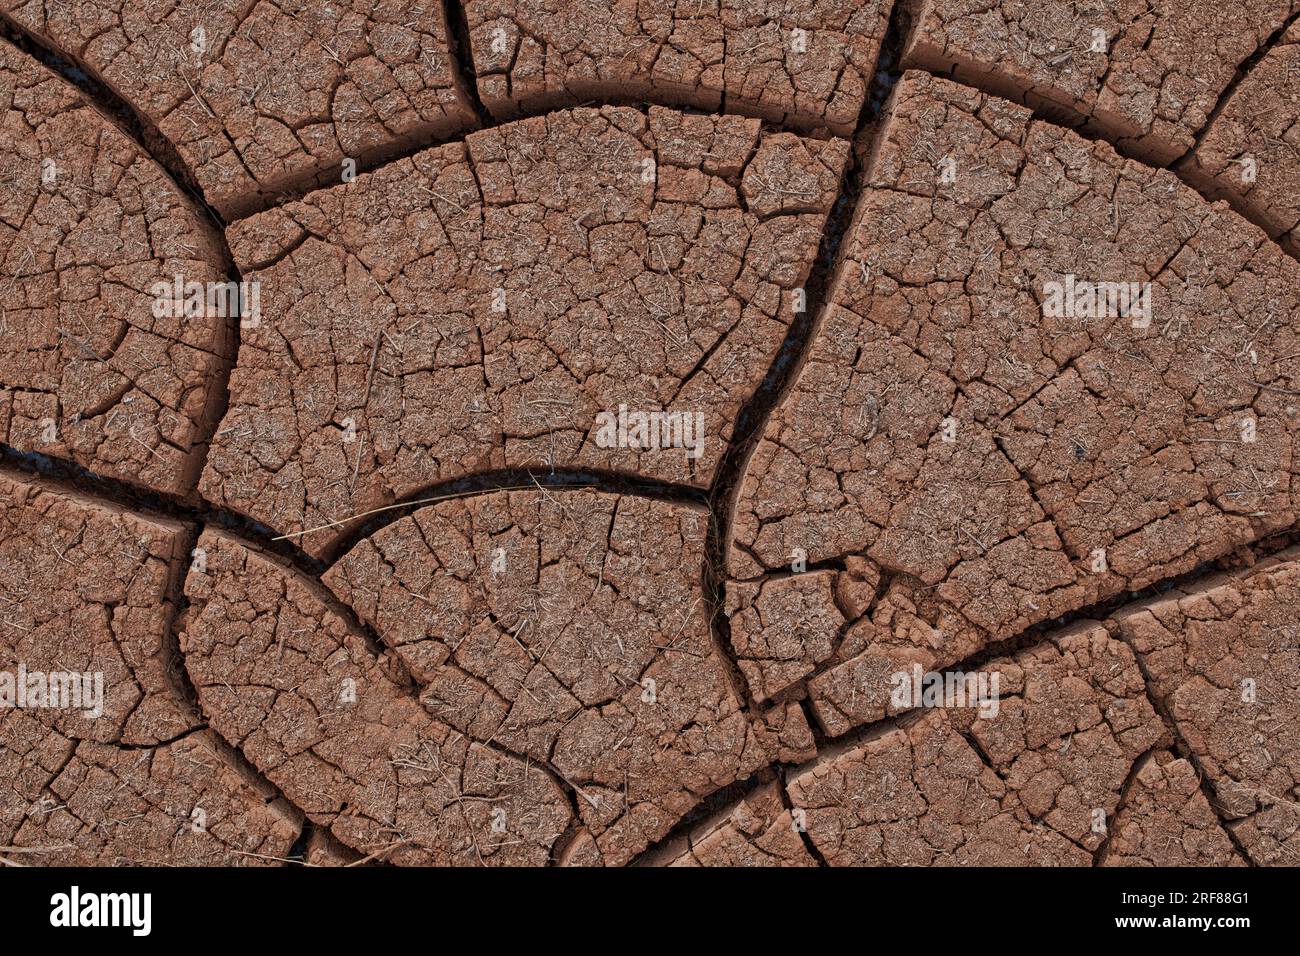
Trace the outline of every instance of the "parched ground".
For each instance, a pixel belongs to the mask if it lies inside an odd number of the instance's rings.
[[[450,49],[450,33],[441,2],[400,3],[351,0],[322,5],[301,0],[215,0],[201,3],[159,4],[144,0],[96,0],[81,4],[4,0],[0,14],[115,90],[147,121],[153,146],[174,151],[208,200],[223,216],[240,216],[273,202],[282,191],[325,181],[340,182],[346,160],[367,164],[430,136],[450,136],[478,125]]]
[[[217,316],[156,315],[152,290],[157,282],[226,282],[220,238],[193,203],[163,172],[143,148],[96,111],[72,87],[7,44],[0,44],[0,278],[4,291],[0,312],[0,436],[9,447],[69,459],[100,474],[170,494],[187,491],[202,466],[207,420],[216,409],[233,342],[229,322]]]
[[[5,672],[101,674],[102,694],[94,708],[14,707],[12,695],[0,721],[0,839],[20,859],[55,865],[247,865],[281,858],[298,838],[303,815],[245,767],[244,761],[207,723],[183,690],[170,624],[176,612],[174,587],[185,564],[186,530],[174,521],[139,515],[7,471],[0,474],[0,586],[4,626],[0,657]]]
[[[889,0],[799,0],[792,2],[722,0],[704,4],[687,0],[656,0],[650,3],[613,5],[587,0],[472,0],[464,4],[479,96],[494,116],[505,117],[587,100],[614,100],[665,97],[699,109],[757,116],[797,128],[825,128],[845,137],[853,133],[867,96],[888,22]]]
[[[1300,263],[1300,7],[1286,1],[998,4],[951,1],[595,5],[588,0],[188,4],[0,2],[0,862],[48,865],[962,866],[1276,866],[1300,860]]]
[[[261,324],[243,335],[226,411],[200,484],[205,497],[288,533],[343,521],[302,541],[313,554],[328,551],[352,516],[409,496],[432,484],[504,467],[593,468],[708,486],[731,437],[735,421],[786,337],[838,188],[849,144],[763,131],[758,120],[684,115],[673,110],[607,107],[564,111],[510,123],[425,152],[235,224],[228,234],[242,274],[264,286]],[[644,453],[601,445],[595,418],[623,407],[700,413],[702,448]]]

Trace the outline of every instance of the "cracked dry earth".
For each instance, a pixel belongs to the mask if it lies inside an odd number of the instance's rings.
[[[1243,11],[1196,0],[1019,4],[939,0],[596,4],[587,0],[90,2],[0,1],[0,862],[43,865],[1258,866],[1300,862],[1300,5],[1250,0]],[[1050,302],[1063,283],[1136,283],[1147,296],[1061,310]],[[947,696],[900,699],[897,675],[946,674]],[[653,412],[677,428],[665,443],[608,424]],[[186,309],[167,288],[244,287]],[[987,681],[979,701],[960,697],[960,674]]]

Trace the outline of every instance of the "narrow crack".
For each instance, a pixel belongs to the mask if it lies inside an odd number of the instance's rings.
[[[422,507],[440,501],[469,498],[500,491],[555,490],[588,490],[623,496],[646,498],[698,509],[708,508],[709,500],[705,491],[691,486],[619,472],[591,469],[542,469],[525,467],[500,469],[463,476],[424,487],[363,516],[355,516],[361,520],[344,519],[340,524],[351,525],[323,554],[322,559],[327,566],[352,549],[356,544]],[[300,540],[313,529],[281,536],[285,540]]]
[[[0,39],[36,61],[80,92],[92,108],[132,141],[169,179],[200,215],[219,258],[218,269],[235,288],[242,288],[243,277],[235,264],[225,233],[226,224],[218,212],[208,203],[202,190],[173,145],[146,116],[137,110],[89,67],[27,30],[0,10]],[[241,307],[225,319],[220,341],[216,343],[219,363],[191,444],[181,477],[182,486],[192,491],[196,488],[213,439],[230,403],[229,380],[237,361],[241,339],[242,303]]]
[[[189,559],[204,528],[204,524],[188,524],[185,537],[186,547],[173,559],[176,563],[169,589],[172,612],[166,627],[163,644],[164,666],[169,684],[191,717],[200,723],[181,737],[204,729],[219,746],[219,756],[239,775],[265,792],[272,794],[272,801],[289,808],[303,820],[307,821],[307,814],[287,797],[279,787],[257,770],[238,748],[216,731],[209,728],[200,705],[198,694],[185,666],[179,643],[179,628],[190,605],[184,589],[191,569]],[[305,837],[307,831],[305,823],[299,841]]]
[[[716,816],[720,816],[734,803],[744,798],[775,778],[775,765],[767,765],[748,776],[711,793],[697,803],[661,838],[649,846],[630,861],[628,866],[633,867],[649,865],[646,861],[653,861],[675,842],[683,838],[689,838],[691,831]]]
[[[1248,569],[1267,559],[1300,545],[1300,523],[1289,529],[1242,546],[1229,554],[1205,561],[1181,574],[1154,582],[1144,588],[1120,592],[1110,597],[1038,622],[1009,637],[985,644],[977,651],[938,669],[938,673],[967,672],[981,669],[990,663],[1036,646],[1073,624],[1084,620],[1101,624],[1123,610],[1171,591],[1195,589],[1201,582],[1224,574]],[[819,753],[822,741],[840,743],[872,727],[897,719],[910,711],[855,727],[835,737],[827,737],[815,719],[806,696],[800,702],[806,708],[809,723],[818,739]],[[782,691],[782,698],[805,696],[810,681],[846,662],[832,657]],[[821,564],[832,565],[839,559],[829,559]],[[870,619],[870,609],[863,617]]]
[[[298,836],[286,854],[286,858],[300,863],[305,862],[306,854],[313,835],[315,831],[315,826],[310,819],[304,816],[303,824]]]
[[[1121,787],[1115,810],[1107,826],[1105,835],[1093,855],[1093,867],[1103,867],[1110,852],[1111,842],[1119,816],[1125,810],[1133,787],[1140,772],[1154,756],[1161,745],[1157,744],[1138,757],[1131,766],[1124,782]]]
[[[226,219],[208,204],[201,188],[174,146],[149,117],[137,109],[91,66],[29,30],[0,10],[0,36],[33,57],[84,94],[94,107],[141,146],[220,229],[321,188],[327,174],[340,169],[340,162],[319,162],[288,175],[257,183],[257,194],[244,197]],[[474,132],[549,114],[569,107],[549,104],[520,109],[506,120],[494,117],[479,98],[466,15],[462,2],[441,0],[456,83],[475,115],[475,128],[440,134],[432,124],[351,154],[358,176],[439,146],[463,142]],[[644,113],[652,104],[691,114],[705,113],[671,90],[652,90],[647,96],[621,97],[613,92],[597,101],[582,101],[576,105],[617,105],[638,108]],[[784,115],[780,118],[759,117],[765,130],[824,138],[828,135],[820,123],[795,121]],[[729,110],[724,105],[707,115],[755,118],[754,113]],[[881,52],[880,63],[897,63],[897,49]],[[879,69],[872,90],[877,88],[882,74]]]
[[[219,233],[223,233],[225,224],[219,214],[207,202],[202,190],[172,143],[145,114],[138,110],[89,65],[29,30],[7,13],[0,9],[0,38],[33,59],[80,92],[92,107],[121,132],[136,143],[199,208]]]
[[[1161,719],[1172,738],[1175,752],[1191,764],[1197,776],[1200,789],[1240,859],[1248,866],[1253,867],[1257,865],[1251,857],[1230,824],[1202,762],[1188,743],[1172,713],[1154,691],[1155,684],[1144,659],[1128,639],[1121,632],[1114,635],[1116,639],[1124,642],[1131,650],[1143,679],[1145,692],[1152,707]]]
[[[731,442],[709,491],[621,474],[577,470],[537,472],[526,469],[508,469],[459,478],[427,488],[366,519],[334,543],[328,560],[314,559],[286,537],[246,517],[212,506],[200,498],[164,495],[105,478],[69,462],[0,446],[0,462],[146,514],[157,514],[186,523],[191,550],[204,528],[217,527],[276,557],[326,592],[320,580],[329,563],[363,538],[419,508],[429,497],[464,498],[523,484],[549,489],[581,488],[659,499],[710,510],[704,586],[713,634],[736,678],[740,678],[725,612],[726,564],[735,506],[750,459],[774,410],[788,393],[809,354],[828,309],[840,262],[839,254],[870,164],[870,158],[850,163],[806,286],[808,309],[795,317],[767,374],[739,414]],[[78,88],[93,106],[140,146],[203,212],[216,235],[231,281],[241,281],[224,238],[224,221],[208,204],[169,141],[142,115],[90,70],[0,13],[0,36]],[[1140,591],[1131,591],[1033,626],[946,669],[964,669],[1034,644],[1073,621],[1104,616],[1123,606],[1223,571],[1223,558]],[[895,6],[855,139],[864,140],[867,128],[881,118],[889,90],[898,82],[910,14],[902,2]],[[637,857],[646,857],[780,773],[782,802],[793,810],[781,765],[772,764],[705,797],[662,839]],[[460,79],[483,127],[498,125],[478,98],[463,6],[453,0],[443,2]],[[238,352],[239,318],[235,316],[228,334],[232,345],[223,381],[206,413],[197,470],[229,402],[228,378]],[[187,606],[184,571],[176,576],[174,612],[168,627],[168,655],[176,654],[180,695],[199,713],[197,695],[180,660],[176,628]],[[1176,749],[1194,765],[1207,799],[1222,817],[1207,776],[1171,718],[1156,701],[1150,679],[1139,657],[1149,697],[1174,737]],[[1298,12],[1244,62],[1197,138],[1197,143],[1241,81],[1297,18]],[[853,729],[832,742],[836,750],[896,725],[902,714]],[[380,651],[387,648],[345,605],[333,600],[331,607]],[[1269,554],[1294,545],[1297,531],[1256,543],[1251,551]],[[372,162],[371,169],[438,144],[411,143]],[[293,807],[278,789],[255,772],[236,748],[230,748],[240,768]],[[809,720],[820,752],[826,742],[805,698],[799,702]],[[298,859],[303,856],[313,825],[307,820],[294,846]],[[819,866],[827,863],[805,832],[800,837]],[[575,827],[556,843],[557,852],[580,833],[575,805]],[[1251,862],[1225,820],[1224,827],[1240,856]],[[1134,764],[1122,793],[1127,792],[1147,753]],[[742,679],[738,685],[748,710],[756,710]],[[1100,133],[1075,130],[1091,140],[1108,142]],[[1178,170],[1171,170],[1189,187],[1205,195]],[[1036,120],[1069,129],[1035,111]],[[1109,845],[1104,841],[1096,856],[1103,861]],[[266,196],[266,209],[285,197]]]
[[[196,506],[166,495],[145,492],[95,474],[63,460],[20,452],[0,443],[0,464],[31,474],[66,489],[124,507],[133,513],[166,518],[186,525],[185,546],[175,558],[176,566],[169,589],[172,610],[164,642],[165,666],[179,701],[200,725],[185,734],[207,729],[197,692],[185,668],[179,645],[179,628],[190,605],[183,589],[191,569],[188,560],[204,530],[213,526],[303,580],[328,611],[339,617],[348,629],[360,637],[394,683],[417,695],[421,687],[376,631],[343,602],[320,580],[330,564],[310,556],[260,524],[205,503]],[[673,501],[702,509],[706,500],[701,490],[624,476],[573,472],[535,474],[524,471],[499,471],[442,484],[447,500],[488,493],[506,486],[551,490],[590,489]],[[470,741],[526,765],[530,763],[546,774],[569,799],[575,827],[552,848],[555,860],[580,829],[579,788],[548,762],[524,756],[494,741],[469,737]],[[272,790],[278,800],[307,817],[282,791],[251,766],[236,746],[217,735],[236,757],[232,762],[240,773]],[[357,541],[420,507],[420,501],[411,501],[385,513],[374,528],[357,531]],[[306,837],[300,832],[297,845]]]
[[[190,571],[190,556],[194,553],[203,525],[186,522],[182,549],[173,558],[173,566],[167,592],[171,610],[165,627],[161,650],[163,668],[170,690],[191,719],[206,726],[195,688],[186,669],[180,648],[179,631],[188,607],[185,587]]]
[[[805,850],[816,863],[817,867],[826,868],[830,866],[823,853],[813,840],[804,826],[796,826],[795,831],[800,838]],[[782,768],[780,783],[778,788],[783,807],[792,814],[792,822],[794,822],[794,813],[801,808],[796,808],[788,790],[788,772]]]
[[[0,442],[0,464],[19,472],[43,479],[87,496],[111,503],[145,516],[163,517],[181,523],[215,527],[279,556],[309,578],[318,579],[327,569],[327,565],[288,542],[279,539],[273,529],[236,513],[215,507],[204,501],[144,488],[102,476],[70,461],[33,452],[21,451]]]
[[[1037,623],[1007,639],[986,645],[975,653],[948,666],[944,670],[976,670],[990,662],[1039,644],[1072,624],[1082,621],[1094,621],[1101,624],[1119,612],[1173,590],[1192,590],[1201,582],[1232,571],[1244,570],[1267,558],[1300,544],[1300,525],[1288,531],[1262,539],[1229,554],[1202,563],[1182,574],[1160,580],[1140,589],[1124,591],[1108,598]]]

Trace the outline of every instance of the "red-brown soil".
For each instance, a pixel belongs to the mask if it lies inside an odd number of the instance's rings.
[[[3,671],[101,673],[103,684],[100,715],[56,709],[5,707],[0,725],[0,843],[47,865],[248,865],[284,856],[301,830],[301,814],[243,767],[243,761],[211,730],[181,689],[176,653],[168,640],[177,580],[185,566],[184,531],[177,523],[135,514],[7,472],[0,472],[0,620],[0,667]]]
[[[211,204],[224,216],[240,216],[273,202],[279,192],[328,181],[339,182],[345,158],[366,165],[430,136],[451,136],[478,125],[449,51],[449,35],[441,4],[427,0],[410,3],[341,0],[325,5],[298,0],[162,5],[143,0],[99,0],[85,4],[49,4],[35,0],[2,0],[0,11],[110,86],[150,122],[159,140],[176,152]]]
[[[1238,69],[1300,10],[1295,0],[1250,0],[1230,6],[1208,0],[1122,0],[1118,3],[1052,1],[1030,5],[1016,3],[992,4],[978,0],[921,0],[916,30],[905,58],[908,65],[953,75],[964,82],[1047,111],[1065,122],[1082,122],[1125,150],[1161,165],[1186,154],[1225,93],[1229,92]]]
[[[1300,315],[1297,12],[1293,2],[1015,5],[953,1],[592,5],[588,0],[157,5],[110,0],[74,5],[9,0],[0,14],[0,861],[41,865],[1292,866],[1300,853],[1300,536]],[[174,281],[256,287],[258,311],[159,315],[156,284]],[[92,702],[42,694],[75,678]],[[899,695],[940,672],[940,693]]]
[[[137,144],[97,113],[69,85],[10,46],[0,43],[0,282],[0,439],[13,448],[69,459],[101,474],[173,494],[191,489],[202,464],[205,417],[210,414],[233,346],[228,321],[218,318],[154,317],[152,286],[178,277],[201,283],[226,281],[219,243],[203,216]]]
[[[1300,112],[1300,25],[1293,24],[1246,75],[1206,129],[1201,140],[1183,161],[1183,170],[1209,197],[1227,199],[1275,238],[1293,256],[1300,255],[1300,242],[1294,232],[1300,223],[1300,130],[1295,119]]]
[[[1040,622],[1187,571],[1295,523],[1292,448],[1300,417],[1293,399],[1300,312],[1300,268],[1265,236],[1224,206],[1211,206],[1173,177],[1030,118],[1026,109],[911,71],[899,83],[828,303],[825,324],[788,399],[771,417],[740,490],[731,563],[733,573],[748,580],[777,571],[798,552],[817,563],[859,554],[888,583],[873,607],[853,614],[833,671],[812,680],[813,694],[915,661],[941,668]],[[1139,330],[1130,318],[1045,317],[1041,289],[1069,274],[1152,283],[1150,325]],[[843,627],[834,596],[846,571],[829,571],[816,591],[820,611],[798,610],[804,630],[781,629],[786,642],[802,642],[802,670],[833,657],[827,648]],[[885,714],[869,688],[832,719],[838,727]],[[945,184],[934,157],[952,157],[957,178]],[[750,617],[733,615],[732,629],[749,638]]]
[[[262,325],[245,333],[230,385],[231,401],[201,483],[205,496],[288,533],[325,525],[411,495],[431,484],[504,467],[599,468],[707,486],[731,435],[731,425],[773,358],[794,316],[794,295],[808,277],[848,150],[846,143],[763,133],[756,119],[688,117],[672,111],[605,107],[561,112],[484,131],[239,223],[230,229],[231,248],[243,273],[264,286]],[[646,450],[599,446],[595,419],[622,406],[703,415],[702,450]],[[325,553],[347,523],[302,539],[312,553]]]
[[[465,5],[480,97],[495,116],[510,117],[521,111],[538,112],[588,100],[615,101],[647,99],[707,110],[758,116],[796,128],[827,128],[839,135],[852,135],[864,104],[889,16],[890,0],[797,0],[794,4],[729,0],[707,6],[683,0],[657,0],[651,3],[610,5],[589,0],[470,0]]]

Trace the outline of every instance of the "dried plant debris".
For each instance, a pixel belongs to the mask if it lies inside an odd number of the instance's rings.
[[[401,866],[1289,866],[1300,860],[1300,454],[1300,0],[995,3],[954,0],[594,4],[593,0],[2,2],[0,36],[0,865]]]
[[[325,581],[407,664],[426,711],[462,732],[549,766],[576,791],[580,816],[606,862],[624,862],[657,838],[704,797],[778,758],[784,728],[754,726],[744,712],[713,642],[699,578],[707,522],[705,513],[640,499],[590,493],[533,491],[496,494],[426,507],[359,544],[325,575]]]
[[[1236,853],[1224,828],[1200,788],[1197,772],[1188,760],[1176,757],[1168,751],[1158,751],[1147,757],[1134,776],[1130,791],[1115,821],[1105,866],[1246,866]]]
[[[779,785],[773,782],[764,784],[693,828],[690,832],[673,840],[642,858],[641,865],[688,867],[807,867],[817,865],[803,843],[792,812],[783,805]]]
[[[1300,219],[1300,26],[1294,22],[1243,79],[1206,127],[1201,139],[1179,168],[1210,197],[1226,199],[1269,233],[1293,256],[1300,256],[1300,236],[1295,235]]]
[[[188,607],[180,640],[186,668],[211,726],[233,745],[315,823],[363,854],[381,854],[387,861],[426,864],[480,863],[540,864],[570,821],[570,804],[558,782],[545,767],[471,739],[428,714],[403,681],[316,585],[268,557],[217,533],[205,532],[198,545],[207,567],[186,580]]]
[[[184,565],[185,530],[171,522],[147,518],[5,472],[0,476],[0,779],[0,858],[45,865],[252,865],[285,856],[301,828],[301,815],[243,768],[229,747],[209,730],[181,691],[171,639],[172,583]]]
[[[1300,556],[1289,550],[1248,571],[1172,591],[1144,605],[1116,614],[1120,633],[1142,659],[1154,694],[1178,729],[1190,757],[1206,776],[1215,803],[1252,862],[1259,865],[1295,865],[1300,853],[1300,649],[1296,624],[1300,598]]]
[[[544,862],[576,814],[605,863],[625,863],[658,839],[705,797],[773,762],[806,755],[808,735],[785,713],[751,720],[730,685],[727,667],[713,647],[698,575],[706,521],[702,512],[610,494],[531,492],[500,493],[427,507],[360,543],[324,576],[334,596],[268,557],[212,532],[199,539],[206,570],[188,577],[189,610],[180,642],[205,715],[316,823],[361,854],[374,853],[392,838],[391,862]],[[367,642],[370,631],[386,646],[380,653]],[[678,539],[661,549],[669,525]],[[655,528],[655,548],[645,538]]]
[[[1167,734],[1148,700],[1133,653],[1098,625],[1082,626],[1018,654],[985,666],[999,677],[998,712],[991,716],[970,708],[920,710],[856,743],[831,749],[791,781],[790,792],[797,820],[831,865],[1092,865],[1134,763]]]

